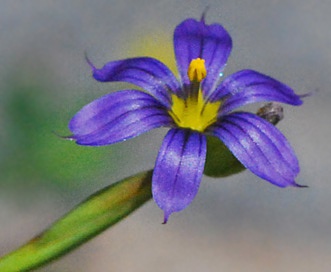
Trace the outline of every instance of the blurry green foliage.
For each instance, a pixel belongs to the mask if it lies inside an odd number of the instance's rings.
[[[74,142],[63,139],[55,134],[60,132],[65,127],[71,117],[64,113],[57,107],[51,96],[52,88],[31,84],[22,84],[15,82],[10,82],[9,88],[5,90],[6,94],[2,102],[4,115],[4,128],[2,148],[0,169],[1,183],[7,182],[24,181],[36,181],[49,182],[58,186],[66,185],[77,186],[81,185],[82,180],[86,181],[93,176],[100,174],[98,171],[105,167],[101,162],[108,160],[111,167],[109,157],[109,149],[105,148],[90,148],[76,145]],[[77,111],[79,106],[72,105],[72,111]],[[70,132],[66,128],[65,135]]]

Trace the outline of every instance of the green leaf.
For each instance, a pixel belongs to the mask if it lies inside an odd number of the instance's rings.
[[[56,222],[48,229],[18,249],[0,259],[0,271],[4,272],[27,271],[41,266],[61,256],[77,247],[124,218],[151,198],[151,177],[152,171],[147,171],[125,179],[107,187],[91,196],[62,218]]]
[[[207,136],[207,151],[206,162],[204,172],[205,175],[213,177],[225,177],[234,174],[238,173],[246,169],[235,157],[229,150],[217,137],[211,136]]]

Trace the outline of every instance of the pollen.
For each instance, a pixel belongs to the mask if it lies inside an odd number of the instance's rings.
[[[193,81],[200,82],[206,77],[207,73],[205,66],[205,60],[200,58],[196,58],[191,61],[189,66],[188,69],[187,73],[190,81],[193,82]]]
[[[172,97],[172,106],[169,112],[173,119],[176,124],[177,125],[182,128],[188,128],[200,132],[204,132],[207,127],[208,127],[217,121],[218,112],[221,105],[221,101],[213,102],[206,102],[200,89],[197,96],[190,96],[185,99],[180,98],[173,94]]]

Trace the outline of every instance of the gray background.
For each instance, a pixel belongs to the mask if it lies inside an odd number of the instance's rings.
[[[42,86],[43,99],[35,110],[51,105],[57,122],[54,126],[45,120],[49,128],[41,137],[54,140],[53,130],[63,134],[69,133],[66,126],[71,117],[81,106],[106,93],[121,88],[129,88],[127,83],[102,84],[94,81],[84,59],[85,51],[99,68],[107,61],[138,55],[153,55],[173,67],[172,33],[175,26],[187,17],[198,18],[208,5],[207,23],[220,22],[232,36],[234,47],[225,72],[225,76],[240,69],[249,68],[268,74],[288,84],[299,93],[313,92],[302,107],[285,106],[285,119],[279,126],[294,148],[300,161],[301,171],[297,179],[297,183],[309,185],[308,189],[278,188],[247,172],[224,179],[204,178],[198,196],[186,210],[172,216],[167,225],[161,225],[162,213],[152,201],[117,225],[65,257],[38,271],[257,271],[329,271],[331,264],[331,226],[330,143],[330,118],[331,86],[330,73],[331,53],[330,18],[331,6],[329,0],[298,0],[198,1],[150,0],[121,1],[107,0],[37,1],[0,0],[0,106],[1,144],[0,163],[6,161],[19,139],[8,149],[9,136],[6,129],[10,124],[10,112],[5,110],[10,82]],[[13,182],[2,176],[0,183],[0,255],[14,249],[37,234],[91,193],[119,179],[153,167],[156,155],[166,129],[161,129],[115,146],[99,148],[109,154],[109,160],[91,156],[103,170],[97,175],[93,172],[87,182],[84,174],[59,186],[41,179],[29,178],[19,164],[12,170],[24,172]],[[23,96],[27,98],[32,95],[27,91]],[[61,139],[54,139],[61,146]],[[31,136],[20,134],[24,139]],[[14,162],[21,161],[19,155]],[[256,110],[256,105],[249,108]]]

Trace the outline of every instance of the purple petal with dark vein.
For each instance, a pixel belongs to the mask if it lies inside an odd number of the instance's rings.
[[[91,65],[93,72],[93,77],[97,80],[103,82],[111,82],[120,81],[134,84],[144,89],[160,101],[164,106],[170,107],[171,103],[170,92],[180,95],[181,89],[178,81],[171,71],[161,62],[155,59],[147,57],[140,57],[138,58],[133,58],[109,62],[102,69],[98,69]]]
[[[164,212],[164,223],[166,223],[171,213],[180,211],[190,204],[196,195],[202,178],[206,154],[206,140],[205,136],[197,132],[175,128],[170,130],[166,136],[160,149],[154,170],[152,182],[152,187],[153,197],[157,204]]]
[[[69,124],[69,128],[73,134],[72,139],[76,140],[76,144],[87,145],[106,145],[111,144],[137,136],[152,129],[163,126],[170,126],[173,122],[166,109],[163,105],[150,95],[136,90],[125,90],[106,95],[92,102],[81,109],[72,119]]]
[[[210,99],[212,101],[224,99],[221,110],[223,115],[237,108],[250,103],[265,101],[276,101],[293,105],[300,105],[303,103],[298,94],[297,96],[291,88],[275,79],[268,76],[252,70],[241,70],[227,77],[217,88]]]
[[[207,97],[212,91],[217,82],[230,54],[232,47],[232,41],[230,36],[226,30],[219,24],[206,25],[203,18],[199,21],[192,19],[187,19],[177,26],[174,33],[174,48],[178,67],[182,82],[186,85],[190,83],[187,74],[188,67],[191,61],[196,58],[201,58],[205,59],[205,64],[207,72],[207,76],[202,83],[202,90]]]
[[[300,186],[293,181],[299,172],[299,166],[298,161],[292,149],[287,140],[279,130],[273,125],[254,114],[242,112],[236,112],[223,117],[214,126],[209,129],[212,134],[220,138],[224,143],[243,165],[258,176],[280,187],[293,186]]]

